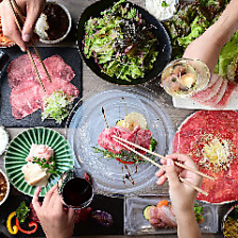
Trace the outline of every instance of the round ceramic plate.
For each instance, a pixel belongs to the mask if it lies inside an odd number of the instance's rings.
[[[200,154],[205,144],[216,138],[221,138],[227,140],[232,144],[237,145],[237,122],[238,112],[234,111],[210,111],[203,110],[194,112],[184,120],[178,128],[173,140],[171,150],[174,153],[190,154],[197,165],[200,171],[211,176],[216,178],[215,182],[205,178],[204,177],[201,187],[204,191],[208,192],[208,197],[198,192],[197,200],[208,203],[210,203],[219,205],[236,201],[238,197],[238,192],[234,188],[238,185],[237,170],[238,163],[236,150],[234,148],[234,159],[227,170],[221,170],[216,172],[211,170],[209,166],[205,168],[199,164],[204,159]],[[203,142],[203,136],[207,137],[206,142]]]
[[[5,155],[5,159],[4,163],[6,172],[11,183],[21,192],[30,196],[33,196],[36,186],[31,186],[25,181],[24,176],[22,172],[22,166],[28,163],[25,160],[30,150],[32,144],[42,144],[50,146],[54,151],[54,156],[56,163],[56,170],[63,172],[73,167],[73,161],[70,146],[65,138],[57,132],[53,130],[46,128],[33,128],[23,132],[14,138],[10,143]],[[51,175],[48,180],[47,186],[42,188],[40,196],[45,196],[46,192],[58,181],[60,175]]]
[[[97,193],[112,196],[116,194],[137,194],[150,191],[155,185],[157,179],[154,175],[158,168],[148,163],[144,163],[137,165],[127,165],[127,167],[114,159],[104,158],[101,153],[95,153],[93,147],[98,146],[98,135],[104,130],[106,126],[102,112],[103,106],[109,127],[115,126],[116,122],[124,117],[131,112],[135,112],[143,114],[147,121],[149,130],[152,131],[154,137],[158,143],[156,147],[156,152],[163,155],[168,153],[168,149],[174,133],[172,124],[169,117],[152,92],[143,87],[143,89],[131,87],[126,87],[122,89],[112,89],[101,92],[87,99],[83,98],[78,104],[78,108],[74,114],[69,125],[68,132],[68,138],[75,157],[93,177],[95,181]],[[126,179],[128,172],[131,174],[134,181],[134,184]]]

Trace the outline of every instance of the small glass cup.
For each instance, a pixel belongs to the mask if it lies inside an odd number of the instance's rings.
[[[57,184],[58,191],[62,199],[63,204],[67,206],[68,207],[76,209],[81,209],[86,207],[92,202],[94,195],[94,190],[93,181],[92,177],[88,172],[81,168],[73,168],[63,173],[60,178]]]
[[[165,90],[169,94],[174,97],[190,97],[197,92],[202,90],[206,88],[209,82],[210,78],[210,71],[206,64],[202,61],[198,59],[182,58],[173,61],[166,66],[162,73],[161,78],[161,85]]]

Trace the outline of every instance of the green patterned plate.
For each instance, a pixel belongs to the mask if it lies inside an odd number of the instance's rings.
[[[44,144],[49,146],[53,149],[55,153],[56,169],[63,172],[73,167],[74,162],[73,161],[70,146],[65,138],[57,132],[51,129],[41,127],[39,128],[33,128],[25,131],[15,137],[10,143],[6,151],[4,164],[7,175],[11,183],[21,192],[30,196],[33,196],[36,186],[32,186],[28,185],[24,178],[24,175],[22,171],[22,166],[26,164],[25,158],[26,158],[28,154],[33,143],[38,144]],[[41,191],[40,196],[45,196],[48,190],[59,180],[59,175],[51,175],[49,179],[46,187],[42,187]]]

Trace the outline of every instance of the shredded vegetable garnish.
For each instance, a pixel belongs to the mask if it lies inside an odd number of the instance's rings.
[[[122,80],[130,81],[144,76],[147,71],[151,70],[158,54],[156,50],[157,44],[157,40],[151,30],[154,26],[147,23],[138,12],[135,8],[131,7],[125,0],[122,0],[114,4],[114,6],[101,13],[102,16],[98,18],[92,18],[87,21],[85,25],[85,31],[86,33],[83,42],[83,47],[84,53],[87,58],[93,57],[98,65],[104,73],[111,77],[115,76]]]
[[[199,161],[199,165],[209,170],[215,171],[215,172],[229,169],[232,162],[234,158],[234,154],[233,152],[234,146],[231,141],[232,140],[227,139],[223,139],[220,135],[204,134],[198,142],[198,144],[199,144],[203,145],[202,149],[199,145],[198,148],[194,150],[193,155],[197,157],[201,157],[203,158]]]
[[[60,125],[64,119],[68,116],[72,107],[73,97],[67,95],[60,90],[53,92],[49,97],[44,100],[44,106],[42,114],[42,120],[46,120],[44,119],[49,118],[55,119]]]
[[[223,231],[224,229],[224,236],[228,238],[228,237],[233,238],[238,238],[238,229],[237,231],[238,223],[238,219],[234,219],[231,217],[229,215],[224,224]]]

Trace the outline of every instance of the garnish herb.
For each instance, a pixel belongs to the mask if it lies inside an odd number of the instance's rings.
[[[106,149],[101,149],[97,147],[91,147],[93,148],[95,153],[102,153],[103,157],[111,159],[116,159],[122,162],[124,161],[127,162],[134,162],[136,164],[140,164],[138,163],[144,162],[144,160],[140,160],[142,159],[137,155],[133,153],[128,152],[130,151],[123,150],[118,153],[115,153],[110,151]]]
[[[166,1],[162,1],[161,5],[162,7],[166,7],[170,6]]]
[[[23,201],[17,209],[16,211],[16,215],[19,222],[21,223],[25,222],[26,219],[30,210],[28,206],[27,207],[25,201]]]
[[[194,205],[194,210],[195,216],[197,223],[202,223],[204,221],[203,212],[203,206],[199,206],[196,202]]]
[[[50,158],[49,163],[47,163],[45,158],[40,159],[42,158],[33,157],[33,162],[39,165],[41,168],[46,169],[48,170],[46,171],[52,174],[60,174],[60,172],[56,170],[55,171],[56,163],[54,159],[54,157]]]
[[[93,148],[95,153],[102,153],[103,157],[111,159],[115,159],[122,163],[125,162],[133,162],[134,164],[147,163],[149,162],[140,158],[139,155],[133,153],[126,150],[122,150],[118,153],[112,152],[107,149],[101,149],[97,147],[91,147]],[[151,138],[150,150],[153,151],[154,151],[157,144],[157,141],[153,138]],[[148,157],[150,157],[150,159],[155,160],[155,156],[148,154],[145,155]]]
[[[62,90],[58,90],[54,92],[53,92],[49,97],[44,100],[44,106],[42,114],[42,120],[46,120],[44,119],[49,118],[55,119],[60,125],[64,119],[68,116],[72,107],[73,97],[71,96],[66,95]]]
[[[158,144],[156,140],[155,140],[152,136],[150,145],[149,150],[153,152],[153,150],[154,152],[157,145]]]

